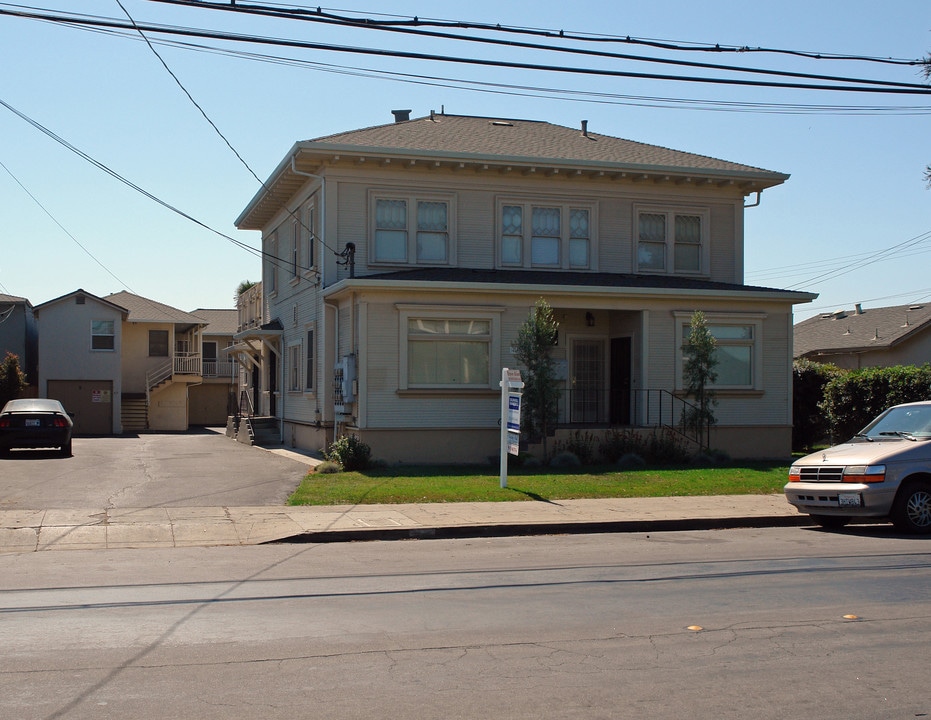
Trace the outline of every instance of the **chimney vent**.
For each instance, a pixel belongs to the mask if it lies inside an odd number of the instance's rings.
[[[581,133],[584,137],[588,137],[588,121],[586,120],[582,120],[581,123]]]
[[[404,122],[410,120],[410,113],[413,111],[410,109],[403,109],[399,110],[393,110],[391,111],[395,119],[396,123]]]

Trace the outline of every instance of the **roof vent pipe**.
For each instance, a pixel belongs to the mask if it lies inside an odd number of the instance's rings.
[[[403,109],[399,110],[393,110],[391,111],[395,119],[396,123],[404,122],[410,120],[410,113],[413,111],[410,109]]]
[[[861,315],[863,314],[862,305],[861,303],[856,303],[855,305],[856,315]]]
[[[586,120],[582,120],[581,123],[581,133],[584,137],[588,137],[588,121]]]

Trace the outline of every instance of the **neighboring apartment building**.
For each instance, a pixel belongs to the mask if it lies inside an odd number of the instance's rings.
[[[234,336],[238,330],[238,314],[236,309],[196,309],[191,313],[195,316],[201,318],[207,323],[202,332],[202,383],[189,387],[189,421],[190,425],[213,426],[225,426],[229,415],[233,414],[238,389],[239,373],[237,364],[229,352]]]
[[[236,335],[241,347],[249,347],[259,389],[255,413],[279,417],[285,444],[320,449],[336,435],[353,433],[372,447],[374,456],[389,462],[482,462],[498,452],[501,368],[518,366],[509,348],[536,301],[543,296],[555,310],[560,326],[555,357],[563,391],[560,428],[650,427],[676,423],[677,401],[683,393],[683,349],[692,312],[701,309],[718,341],[717,420],[711,444],[738,457],[786,457],[791,443],[792,307],[815,295],[743,285],[745,198],[786,181],[787,175],[640,143],[543,122],[435,114],[411,120],[398,110],[393,123],[296,143],[236,221],[237,228],[262,231],[265,322]]]
[[[37,367],[38,345],[37,329],[32,305],[27,299],[0,293],[0,362],[4,359],[8,352],[18,356],[20,369],[26,374],[26,381],[33,390],[26,394],[34,394],[38,384]]]
[[[192,389],[215,382],[224,396],[222,402],[212,400],[208,389],[194,390],[194,398],[201,397],[196,412],[213,412],[210,422],[222,424],[228,411],[227,399],[234,381],[231,363],[221,367],[216,356],[203,363],[204,332],[211,320],[125,291],[101,298],[80,289],[35,307],[39,334],[39,396],[59,399],[74,416],[76,434],[114,434],[146,430],[184,431],[192,424]],[[235,313],[232,309],[215,336],[214,343],[231,342]]]
[[[794,357],[832,364],[844,369],[854,369],[873,366],[922,365],[931,361],[931,304],[916,304],[876,308],[865,308],[859,303],[852,309],[841,309],[813,317],[797,324],[794,329]]]

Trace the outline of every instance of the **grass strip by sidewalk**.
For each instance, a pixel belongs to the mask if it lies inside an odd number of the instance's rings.
[[[288,502],[292,505],[340,505],[451,502],[488,502],[541,500],[754,494],[781,493],[787,478],[788,466],[776,463],[746,463],[741,465],[727,466],[648,469],[617,471],[611,468],[581,468],[575,471],[544,469],[509,469],[507,488],[501,489],[498,472],[488,466],[394,467],[355,472],[307,475]]]

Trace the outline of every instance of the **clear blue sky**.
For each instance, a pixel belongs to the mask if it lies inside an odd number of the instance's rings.
[[[587,118],[589,130],[789,173],[786,184],[763,193],[760,206],[746,210],[746,283],[820,293],[816,302],[797,307],[796,320],[859,302],[869,307],[931,301],[931,194],[922,177],[931,159],[931,97],[710,85],[646,79],[595,77],[358,55],[321,50],[294,50],[198,40],[201,45],[299,59],[299,65],[155,44],[156,49],[182,84],[254,172],[264,180],[295,141],[392,121],[390,109],[411,108],[415,117],[443,108],[449,113],[539,119],[574,127]],[[41,303],[79,288],[101,295],[125,289],[183,309],[231,307],[238,282],[261,279],[258,257],[118,182],[0,105],[0,291]],[[164,202],[255,249],[259,233],[236,231],[232,224],[259,186],[140,38],[0,15],[0,99]],[[332,11],[383,17],[382,13],[670,41],[917,60],[931,53],[931,2],[916,0],[757,3],[724,1],[629,3],[601,0],[444,3],[400,0],[391,3],[345,0]],[[730,77],[727,73],[394,35],[134,0],[31,0],[34,8],[126,20],[125,8],[136,22],[201,28],[358,47],[399,49],[443,55],[643,72]],[[815,60],[770,53],[708,54],[614,44],[596,49],[657,57],[910,83],[924,82],[917,68],[856,61]],[[537,88],[515,92],[478,91],[466,81]],[[386,71],[439,78],[428,85],[378,73]],[[0,11],[24,7],[0,1]],[[777,105],[804,106],[776,113]]]

